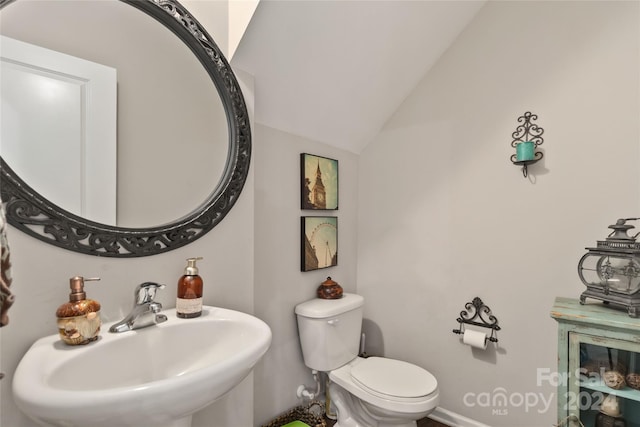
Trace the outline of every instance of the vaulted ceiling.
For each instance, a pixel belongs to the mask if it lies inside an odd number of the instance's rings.
[[[358,153],[372,140],[403,101],[480,10],[486,1],[438,0],[261,0],[232,59],[232,65],[255,76],[255,121],[264,125]]]

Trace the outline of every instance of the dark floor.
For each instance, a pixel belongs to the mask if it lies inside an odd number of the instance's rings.
[[[423,418],[425,419],[418,420],[417,425],[419,427],[449,427],[446,425],[430,419],[428,418]],[[329,427],[333,426],[335,422],[334,420],[326,419],[327,423],[327,426]]]
[[[430,419],[429,418],[425,418],[423,419],[418,421],[417,423],[418,427],[449,427],[446,425]]]

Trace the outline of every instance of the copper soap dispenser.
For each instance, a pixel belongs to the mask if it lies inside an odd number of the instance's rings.
[[[318,298],[325,299],[337,299],[342,298],[343,294],[343,290],[341,286],[336,282],[331,279],[331,277],[327,277],[327,280],[322,283],[317,290],[317,294]]]
[[[101,280],[98,278],[85,278],[81,276],[75,276],[69,279],[71,291],[69,295],[69,302],[62,304],[56,311],[58,331],[62,341],[69,345],[83,345],[98,339],[101,325],[100,310],[101,306],[97,301],[87,298],[84,289],[84,282]]]

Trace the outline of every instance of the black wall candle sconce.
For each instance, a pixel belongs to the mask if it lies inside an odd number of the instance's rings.
[[[529,112],[525,112],[525,114],[517,119],[520,124],[512,134],[512,139],[511,146],[516,149],[516,154],[513,154],[510,159],[513,163],[522,167],[524,177],[528,176],[527,166],[537,162],[543,157],[543,153],[536,150],[538,146],[542,144],[544,140],[541,136],[545,130],[532,122],[538,119],[538,116]]]

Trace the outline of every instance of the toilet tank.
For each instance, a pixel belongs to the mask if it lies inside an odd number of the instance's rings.
[[[326,372],[336,369],[354,359],[358,355],[362,323],[364,298],[360,295],[344,293],[341,299],[323,299],[317,298],[300,304],[295,307],[299,334],[305,365],[312,369]]]

